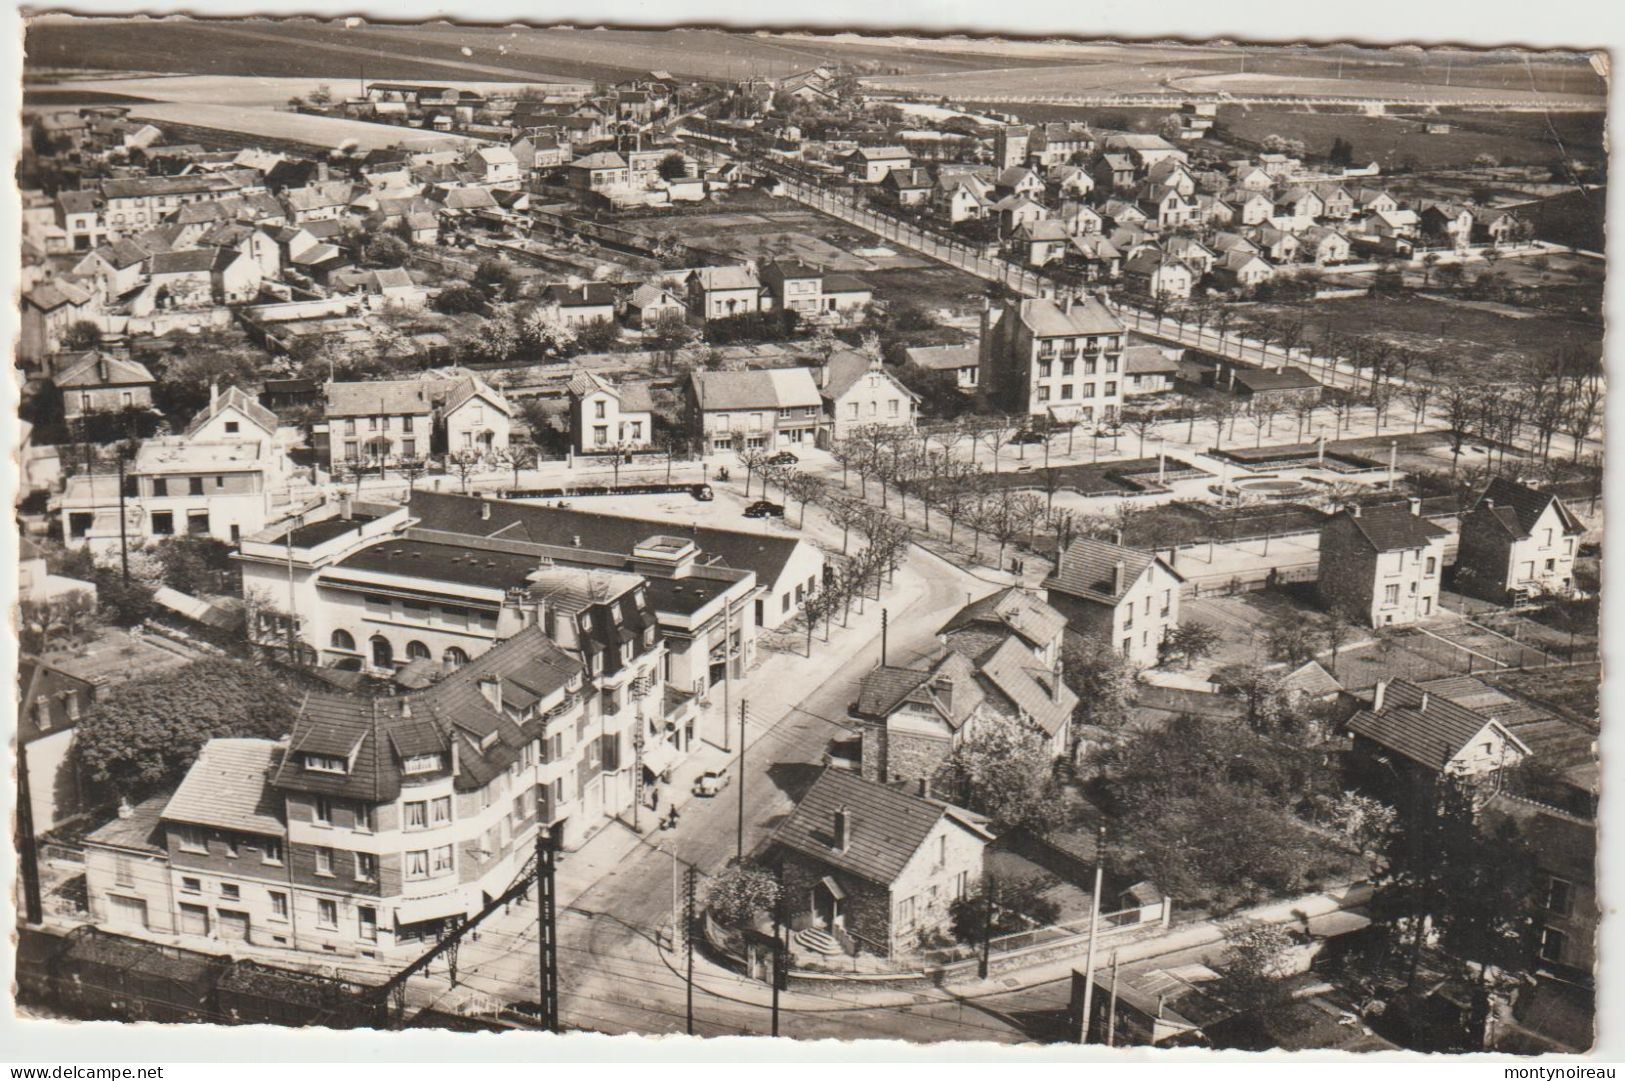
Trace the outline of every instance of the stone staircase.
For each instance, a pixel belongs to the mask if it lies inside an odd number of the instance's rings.
[[[807,928],[796,933],[794,939],[797,946],[806,951],[827,956],[836,956],[843,952],[837,940],[827,932],[818,928]]]

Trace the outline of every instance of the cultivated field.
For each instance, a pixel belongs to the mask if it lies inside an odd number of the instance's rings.
[[[236,106],[248,108],[273,108],[283,106],[293,96],[306,97],[320,86],[327,86],[336,97],[358,96],[364,92],[364,83],[331,78],[218,75],[153,75],[125,78],[79,78],[57,81],[24,91],[25,97],[33,93],[48,95],[44,104],[61,104],[76,101],[71,95],[113,95],[132,101],[170,102]],[[460,80],[455,83],[460,88],[484,92],[514,88],[514,83]]]
[[[1356,163],[1377,162],[1387,174],[1402,166],[1424,169],[1470,165],[1479,154],[1487,153],[1506,164],[1547,164],[1601,150],[1604,113],[1518,113],[1456,112],[1448,116],[1368,116],[1342,112],[1318,112],[1239,106],[1221,106],[1218,121],[1224,132],[1245,144],[1256,144],[1271,134],[1303,140],[1312,156],[1328,154],[1335,139],[1342,138],[1352,145]],[[1454,126],[1447,134],[1427,134],[1425,120],[1446,120]]]
[[[239,135],[241,145],[252,145],[256,140],[286,142],[326,148],[336,148],[349,144],[363,150],[400,146],[416,149],[430,149],[470,145],[478,141],[464,137],[399,126],[378,124],[264,109],[249,109],[234,105],[169,102],[133,106],[129,114],[132,118],[149,120],[167,129],[175,125],[207,128]]]
[[[773,259],[800,260],[830,271],[853,273],[923,268],[936,265],[904,248],[892,248],[871,234],[813,211],[793,206],[762,208],[752,205],[736,209],[725,201],[715,213],[622,220],[616,224],[649,236],[674,235],[695,246],[742,259],[764,261]]]

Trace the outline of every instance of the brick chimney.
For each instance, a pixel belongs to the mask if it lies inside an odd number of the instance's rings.
[[[1383,709],[1386,691],[1388,684],[1388,680],[1378,680],[1375,686],[1372,703],[1372,712],[1379,712]]]
[[[1356,518],[1360,518],[1362,514],[1362,509],[1360,504],[1356,503],[1351,503],[1348,509],[1352,517]]]
[[[1124,560],[1119,560],[1114,564],[1113,575],[1113,592],[1114,596],[1122,594],[1124,589],[1126,574],[1126,566]]]
[[[1425,712],[1429,704],[1431,695],[1429,691],[1423,691],[1420,703],[1418,707],[1419,712]]]
[[[844,805],[836,811],[834,817],[834,847],[836,851],[843,853],[847,852],[850,844],[853,823],[851,813]]]
[[[1422,513],[1422,499],[1413,497],[1409,499],[1410,512],[1414,516],[1420,517]]]
[[[348,521],[352,520],[352,506],[350,493],[342,490],[339,494],[339,513],[341,520]]]
[[[953,707],[953,701],[954,685],[952,679],[940,676],[933,678],[931,685],[932,692],[941,702],[944,708],[951,712]]]
[[[98,382],[105,384],[110,381],[109,369],[106,354],[98,354],[96,364]]]

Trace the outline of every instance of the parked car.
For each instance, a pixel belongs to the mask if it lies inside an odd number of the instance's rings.
[[[767,459],[767,464],[774,466],[784,466],[795,465],[799,463],[798,457],[793,453],[786,450],[773,455]]]
[[[1037,431],[1029,429],[1024,429],[1016,433],[1009,441],[1010,445],[1023,445],[1044,444],[1045,436]]]
[[[730,783],[731,777],[725,770],[707,770],[697,777],[692,788],[693,794],[697,796],[710,797],[716,796]]]
[[[748,505],[743,514],[749,518],[784,517],[785,509],[783,505],[764,500],[760,500]]]
[[[714,492],[710,485],[701,483],[690,486],[690,492],[692,497],[698,501],[712,501],[714,498]]]

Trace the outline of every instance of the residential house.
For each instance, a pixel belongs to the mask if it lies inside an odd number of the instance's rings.
[[[805,317],[823,311],[824,303],[822,294],[824,274],[822,270],[794,260],[774,260],[761,265],[759,272],[760,281],[771,298],[772,306],[781,311],[794,311]]]
[[[1128,259],[1123,264],[1124,276],[1133,287],[1148,296],[1159,296],[1175,299],[1189,299],[1198,276],[1187,263],[1152,250],[1147,250]]]
[[[1155,554],[1086,537],[1072,542],[1063,552],[1053,575],[1045,583],[1047,602],[1064,615],[1071,630],[1083,636],[1099,638],[1137,667],[1156,666],[1163,640],[1178,623],[1182,576]]]
[[[1213,268],[1216,283],[1224,288],[1241,291],[1249,290],[1273,278],[1276,269],[1259,254],[1240,247],[1226,251]]]
[[[1353,193],[1356,216],[1363,218],[1382,213],[1390,213],[1399,209],[1399,202],[1385,190],[1377,189],[1360,188]]]
[[[1347,221],[1353,216],[1355,207],[1355,198],[1350,190],[1338,182],[1323,182],[1309,185],[1322,202],[1321,219],[1327,221]]]
[[[630,295],[626,310],[632,324],[640,328],[647,334],[669,319],[686,320],[688,309],[682,295],[660,282],[650,282],[640,286]]]
[[[1510,598],[1537,596],[1544,593],[1566,594],[1574,590],[1574,559],[1585,527],[1559,496],[1533,489],[1507,477],[1494,478],[1462,518],[1455,574],[1456,590],[1503,604]]]
[[[575,454],[614,453],[647,449],[651,444],[653,433],[653,401],[647,383],[630,382],[618,385],[591,371],[579,369],[569,379],[571,441]]]
[[[873,300],[873,288],[867,281],[852,275],[837,273],[826,273],[823,279],[822,291],[825,311],[838,313],[848,320],[862,314]]]
[[[1277,229],[1290,232],[1300,232],[1312,226],[1324,213],[1324,203],[1313,188],[1301,186],[1288,189],[1275,200],[1270,218],[1270,224]]]
[[[880,147],[860,147],[839,160],[848,178],[861,183],[878,184],[893,170],[906,170],[912,167],[912,161],[909,153],[905,148],[896,146]]]
[[[320,221],[336,221],[348,215],[350,203],[354,192],[352,184],[347,180],[321,182],[302,187],[290,188],[282,192],[281,200],[291,224],[298,225]]]
[[[1012,247],[1021,255],[1021,261],[1030,266],[1044,266],[1064,260],[1071,247],[1073,236],[1063,222],[1055,220],[1037,220],[1024,223],[1013,234],[1011,239]]]
[[[1138,172],[1135,160],[1131,155],[1124,153],[1105,153],[1095,162],[1093,176],[1097,188],[1104,191],[1125,191],[1133,188],[1136,182]]]
[[[1068,234],[1076,236],[1087,236],[1101,233],[1104,227],[1104,220],[1094,208],[1085,203],[1064,200],[1055,211],[1054,220],[1060,222]]]
[[[1121,273],[1122,253],[1110,239],[1098,234],[1072,236],[1066,261],[1081,268],[1086,281],[1094,282],[1103,279],[1116,279]]]
[[[1304,371],[1296,367],[1284,365],[1274,368],[1258,368],[1237,363],[1222,365],[1220,377],[1229,391],[1254,406],[1270,405],[1282,410],[1288,409],[1303,401],[1319,401],[1325,387]]]
[[[765,370],[731,371],[696,371],[690,374],[688,398],[692,416],[705,453],[762,450],[770,452],[817,444],[826,425],[822,395],[811,368],[781,368]]]
[[[1418,217],[1418,227],[1421,236],[1435,242],[1463,248],[1470,244],[1474,225],[1473,211],[1468,207],[1454,203],[1435,201],[1424,201]]]
[[[860,774],[867,780],[927,789],[946,784],[951,780],[944,768],[954,748],[989,714],[984,709],[987,696],[977,676],[974,660],[959,652],[947,651],[917,667],[878,665],[860,679],[857,697],[847,713],[860,735]]]
[[[152,389],[156,381],[150,371],[140,362],[118,358],[95,350],[57,373],[53,379],[62,394],[65,419],[70,422],[93,413],[107,413],[152,409]]]
[[[1168,230],[1195,223],[1198,219],[1198,207],[1193,198],[1183,194],[1175,187],[1158,184],[1149,184],[1144,187],[1140,202],[1148,221],[1154,223],[1158,229]]]
[[[17,359],[32,367],[37,366],[48,356],[61,350],[62,334],[74,324],[90,317],[98,310],[94,295],[88,290],[64,278],[55,278],[43,282],[24,292],[21,299],[21,324],[17,347]]]
[[[597,322],[615,323],[616,298],[614,286],[605,282],[573,282],[549,284],[541,293],[541,305],[551,319],[567,327],[578,328]]]
[[[949,373],[953,378],[956,388],[962,392],[974,392],[979,384],[980,365],[979,360],[979,346],[973,343],[958,345],[919,347],[910,347],[905,350],[908,363],[925,370]]]
[[[1496,208],[1475,207],[1471,241],[1476,244],[1504,245],[1517,240],[1523,233],[1526,224],[1514,211]]]
[[[1258,158],[1259,167],[1274,181],[1279,181],[1296,175],[1302,171],[1302,162],[1298,159],[1279,153],[1261,153]]]
[[[1062,643],[1067,624],[1064,615],[1022,587],[1007,587],[962,608],[938,630],[938,640],[949,650],[971,660],[985,695],[984,708],[987,714],[1037,735],[1048,753],[1057,760],[1070,750],[1071,721],[1079,701],[1062,676]]]
[[[1193,237],[1183,236],[1169,237],[1163,247],[1168,258],[1184,263],[1191,271],[1195,279],[1200,279],[1210,272],[1216,259],[1215,254]]]
[[[841,949],[890,957],[915,952],[923,936],[949,934],[954,903],[975,894],[984,873],[984,851],[993,838],[982,818],[946,803],[914,795],[837,770],[823,772],[768,841],[765,861],[777,868],[790,918],[809,917],[813,927],[836,939]]]
[[[1040,200],[1045,196],[1046,188],[1044,181],[1036,171],[1021,165],[1017,165],[1006,169],[999,173],[995,181],[995,188],[1002,196],[1023,195]]]
[[[1047,298],[1023,299],[1002,307],[996,317],[992,309],[984,311],[981,335],[981,383],[995,407],[1009,413],[1089,421],[1116,414],[1122,404],[1120,363],[1125,333],[1123,326],[1099,300],[1089,297],[1079,299],[1068,296],[1059,301]]]
[[[117,816],[83,836],[87,912],[96,925],[118,934],[173,936],[176,932],[173,885],[161,815],[170,797],[162,793],[133,806],[122,803]]]
[[[1132,202],[1119,199],[1109,199],[1100,205],[1099,211],[1105,221],[1116,227],[1134,227],[1146,225],[1150,220],[1145,211]]]
[[[1447,531],[1422,516],[1420,499],[1408,503],[1361,507],[1358,503],[1331,517],[1321,528],[1319,593],[1326,608],[1372,627],[1410,624],[1436,615]]]
[[[570,162],[565,168],[566,181],[571,188],[580,193],[607,194],[627,190],[631,187],[630,170],[625,158],[611,150],[587,155]]]
[[[1252,235],[1262,254],[1273,263],[1279,265],[1290,263],[1296,260],[1301,246],[1298,237],[1294,234],[1266,224],[1252,229]]]
[[[1012,237],[1026,224],[1047,219],[1050,213],[1049,209],[1039,202],[1025,195],[1009,195],[995,202],[990,208],[991,214],[996,217],[999,225],[999,236],[1007,238]]]
[[[958,173],[945,176],[940,174],[931,196],[933,211],[951,225],[971,220],[981,220],[987,217],[993,204],[991,184],[973,174]]]
[[[841,350],[831,355],[828,361],[818,369],[819,389],[827,409],[830,424],[820,432],[827,442],[847,439],[860,427],[873,425],[912,429],[916,423],[919,397],[886,369],[881,360],[848,350]]]
[[[1058,164],[1045,168],[1044,179],[1046,186],[1056,199],[1082,199],[1088,197],[1095,188],[1095,181],[1087,169],[1080,166],[1067,164]]]
[[[329,468],[418,460],[435,453],[471,453],[484,456],[507,447],[512,409],[497,392],[472,375],[429,373],[415,379],[326,384],[324,414],[327,423],[326,452]]]
[[[26,748],[29,807],[35,837],[52,832],[86,809],[75,740],[77,725],[92,712],[110,679],[73,672],[72,662],[22,655],[17,669],[17,744]],[[43,580],[25,601],[35,603],[65,599],[51,596]],[[43,554],[35,560],[23,560],[24,569],[37,560],[39,577],[45,579]],[[96,605],[93,586],[82,602],[89,611]],[[33,544],[24,538],[25,548]]]
[[[1233,171],[1234,179],[1233,186],[1244,191],[1263,193],[1269,192],[1274,187],[1275,179],[1261,167],[1245,159]]]
[[[1328,226],[1315,225],[1299,233],[1300,252],[1317,266],[1335,265],[1349,261],[1352,252],[1348,236]]]
[[[689,306],[692,314],[706,321],[763,311],[764,299],[772,296],[764,287],[755,264],[745,263],[729,266],[696,268],[690,272],[686,280]]]
[[[913,167],[905,169],[890,169],[881,181],[882,190],[900,206],[912,207],[925,205],[931,197],[935,182],[929,170],[924,168]]]
[[[1188,162],[1189,156],[1187,152],[1170,143],[1159,134],[1119,132],[1107,136],[1104,143],[1105,151],[1124,153],[1133,159],[1137,174],[1142,176],[1158,163],[1170,159],[1183,163]]]
[[[103,243],[107,237],[107,231],[102,200],[98,193],[92,190],[60,191],[54,199],[55,223],[65,235],[68,248],[73,251],[84,251]]]
[[[1196,219],[1198,223],[1219,228],[1230,226],[1236,222],[1239,216],[1238,208],[1223,197],[1202,193],[1198,193],[1194,198],[1196,205]]]
[[[1353,752],[1356,769],[1372,778],[1379,792],[1406,784],[1406,778],[1425,785],[1444,775],[1484,780],[1516,766],[1532,752],[1527,745],[1499,721],[1404,679],[1379,680],[1369,699],[1345,724],[1354,740]]]
[[[1096,137],[1087,124],[1075,122],[1050,122],[1033,126],[1028,140],[1029,150],[1026,157],[1047,168],[1079,160],[1095,150]]]
[[[1260,192],[1248,192],[1244,190],[1230,193],[1225,201],[1236,209],[1236,222],[1244,226],[1259,226],[1269,222],[1274,213],[1275,203],[1267,194]]]
[[[1129,345],[1124,351],[1123,359],[1125,376],[1123,391],[1125,397],[1163,393],[1172,390],[1179,371],[1178,356],[1172,357],[1159,346],[1147,343]]]

